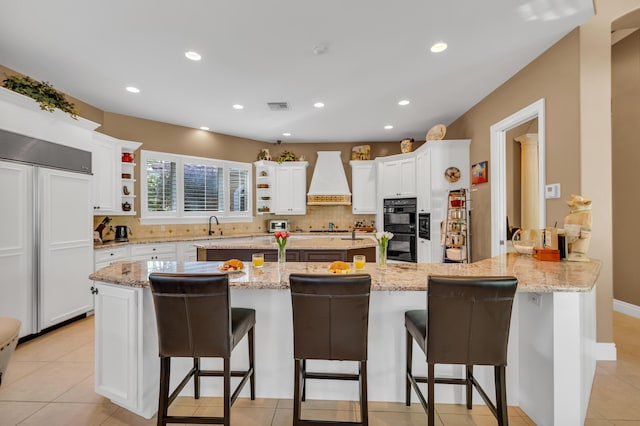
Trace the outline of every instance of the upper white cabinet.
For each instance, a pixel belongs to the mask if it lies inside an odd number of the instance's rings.
[[[418,212],[423,213],[430,211],[431,203],[431,150],[424,150],[416,155],[416,177],[417,199],[417,204]]]
[[[290,215],[295,214],[301,215],[306,213],[306,169],[309,164],[305,161],[298,161],[294,162],[287,162],[280,164],[275,167],[275,213],[278,214],[286,214]]]
[[[352,214],[376,214],[376,172],[375,161],[365,161],[350,161],[352,172]]]
[[[113,139],[105,135],[98,133],[93,133],[92,153],[93,185],[93,206],[94,214],[110,214],[116,211],[116,186],[119,181],[117,175],[120,147]]]
[[[111,214],[120,215],[135,215],[134,205],[135,195],[135,169],[134,152],[140,147],[141,143],[117,139],[94,131],[92,145],[92,165],[94,177],[93,184],[93,207],[95,215]]]
[[[275,211],[274,205],[275,183],[275,168],[277,163],[270,161],[258,161],[254,163],[256,170],[256,211],[257,215],[273,214]]]
[[[398,198],[411,197],[416,195],[415,155],[405,155],[391,156],[386,159],[381,160],[379,169],[380,173],[379,180],[381,187],[381,192],[382,198]]]

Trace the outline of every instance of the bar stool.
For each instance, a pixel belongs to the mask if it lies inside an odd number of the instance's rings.
[[[513,277],[462,277],[428,276],[427,310],[414,310],[405,312],[406,342],[406,406],[411,404],[411,385],[416,392],[427,414],[429,426],[434,425],[434,383],[466,385],[466,407],[472,409],[472,392],[475,387],[498,421],[499,426],[508,425],[505,369],[507,361],[507,348],[513,300],[517,285],[517,279]],[[473,365],[493,365],[496,391],[496,406],[492,402],[473,376]],[[434,377],[434,364],[459,364],[467,366],[465,379]],[[426,355],[427,365],[427,378],[412,375],[412,344],[414,339]],[[427,383],[428,404],[418,387],[417,382]]]
[[[367,382],[366,366],[367,362],[368,322],[371,277],[367,274],[341,275],[320,275],[290,274],[290,282],[293,316],[294,354],[294,402],[293,425],[312,425],[327,424],[327,422],[301,419],[301,403],[306,397],[306,379],[355,380],[359,381],[360,406],[360,422],[330,422],[330,424],[341,424],[368,425]],[[359,374],[306,372],[306,359],[325,360],[359,361]]]
[[[2,382],[2,377],[7,370],[9,361],[17,345],[21,326],[21,321],[11,317],[0,317],[0,386]]]
[[[230,409],[246,382],[250,380],[250,399],[255,400],[254,340],[255,310],[243,308],[230,308],[228,276],[221,274],[185,274],[151,273],[149,279],[154,302],[158,334],[159,352],[161,366],[158,417],[158,426],[170,423],[230,424]],[[194,378],[194,395],[197,400],[200,395],[200,377],[223,377],[224,387],[223,417],[167,416],[168,407],[192,377]],[[193,367],[182,380],[175,390],[169,395],[171,357],[193,357]],[[233,349],[245,335],[248,335],[249,367],[247,371],[231,371],[230,358]],[[201,370],[200,365],[200,357],[218,357],[224,359],[224,367],[223,371]],[[243,377],[231,396],[230,376]]]

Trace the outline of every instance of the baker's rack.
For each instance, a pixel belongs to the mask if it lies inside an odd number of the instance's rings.
[[[445,263],[468,263],[470,258],[469,222],[468,207],[467,190],[463,188],[449,191],[447,199],[447,205],[446,209],[447,213],[443,235],[443,259]]]

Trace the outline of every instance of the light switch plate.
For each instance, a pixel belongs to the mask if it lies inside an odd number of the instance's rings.
[[[555,183],[557,184],[550,184],[545,186],[545,198],[548,199],[555,199],[560,198],[561,194],[561,188],[559,183]]]

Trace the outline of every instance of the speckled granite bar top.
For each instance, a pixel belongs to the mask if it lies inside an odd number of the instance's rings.
[[[596,283],[601,267],[601,261],[595,259],[588,262],[550,262],[538,261],[529,256],[524,256],[511,253],[468,264],[429,264],[391,263],[382,268],[373,263],[367,263],[362,272],[372,275],[372,290],[377,291],[425,291],[427,275],[482,276],[503,276],[514,275],[519,279],[518,292],[572,292],[589,291]],[[89,275],[92,280],[132,287],[147,287],[149,272],[216,273],[221,262],[202,262],[118,261]],[[328,262],[309,263],[305,262],[287,262],[284,272],[279,272],[277,264],[266,262],[262,269],[254,269],[246,262],[245,271],[230,274],[230,286],[237,288],[264,289],[287,289],[289,273],[328,274]]]
[[[291,237],[286,245],[286,249],[307,250],[344,250],[360,248],[376,247],[376,241],[371,238],[362,238],[352,239],[346,236],[336,236],[314,237],[310,236],[296,237]],[[277,249],[277,245],[273,237],[263,237],[261,238],[255,238],[250,241],[242,241],[224,240],[203,242],[194,244],[197,248],[212,249],[245,249],[268,250],[273,250]]]
[[[268,240],[274,243],[275,248],[275,241],[273,233],[255,233],[203,236],[166,236],[150,238],[130,238],[128,242],[117,242],[112,240],[102,243],[94,243],[94,249],[98,250],[129,245],[144,244],[151,244],[192,241],[199,241],[195,244],[199,247],[214,246],[216,248],[223,248],[225,244],[231,245],[235,248],[240,248],[234,240],[241,238],[252,238],[258,242],[262,240]],[[338,240],[351,237],[351,233],[320,233],[294,232],[292,235],[287,247],[296,240],[307,239],[312,239],[321,240],[325,242],[330,239],[334,240]],[[365,233],[357,232],[355,241],[371,241],[372,233]],[[301,250],[304,247],[294,247]],[[369,247],[367,245],[359,247]],[[245,240],[244,244],[248,244]],[[251,248],[255,248],[252,244]]]

